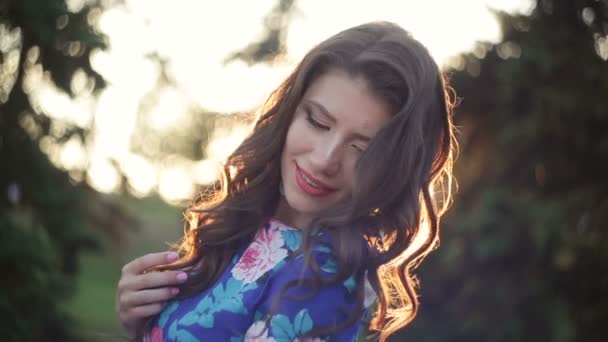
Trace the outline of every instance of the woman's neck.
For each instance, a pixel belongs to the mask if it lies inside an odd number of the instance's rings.
[[[300,229],[304,228],[309,225],[312,220],[313,220],[313,216],[295,211],[287,202],[283,196],[281,196],[276,210],[273,217],[279,221],[294,228]]]

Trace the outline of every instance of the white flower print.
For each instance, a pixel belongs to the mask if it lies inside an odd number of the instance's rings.
[[[258,321],[251,325],[245,334],[244,342],[276,342],[275,338],[267,336],[268,330],[264,321]]]
[[[232,274],[234,278],[243,281],[245,284],[253,282],[260,278],[263,274],[270,270],[282,260],[286,257],[288,253],[287,249],[283,248],[284,242],[279,227],[269,228],[264,227],[259,231],[254,240],[245,251],[237,263],[232,270]]]

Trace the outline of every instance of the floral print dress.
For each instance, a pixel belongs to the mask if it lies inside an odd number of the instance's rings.
[[[195,296],[170,303],[159,316],[144,340],[155,342],[180,341],[225,341],[229,342],[246,341],[272,342],[295,341],[355,341],[364,331],[370,315],[369,309],[376,299],[376,295],[366,278],[364,286],[365,292],[363,319],[328,336],[300,338],[315,327],[328,327],[342,322],[355,308],[354,292],[356,285],[354,275],[341,284],[321,288],[317,294],[310,298],[310,289],[302,285],[291,286],[281,297],[277,307],[273,309],[275,299],[283,287],[292,280],[312,276],[312,269],[304,267],[304,258],[301,254],[290,258],[300,246],[302,239],[302,232],[273,219],[260,228],[253,242],[237,254],[215,285]],[[336,272],[335,262],[326,244],[318,244],[313,249],[313,255],[319,264],[322,278],[329,277]],[[319,234],[322,240],[330,238],[322,230]]]

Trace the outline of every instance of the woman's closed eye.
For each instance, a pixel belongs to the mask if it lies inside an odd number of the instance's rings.
[[[306,115],[306,119],[309,123],[312,126],[316,128],[325,130],[329,130],[331,128],[328,126],[324,125],[316,119],[308,108],[304,108]]]
[[[355,144],[351,145],[355,151],[359,153],[363,153],[365,150],[365,148]]]

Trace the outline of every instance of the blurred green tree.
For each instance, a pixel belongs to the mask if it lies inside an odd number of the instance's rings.
[[[480,43],[473,52],[456,58],[451,82],[462,100],[457,110],[456,122],[461,128],[460,142],[461,148],[456,173],[460,187],[454,206],[444,221],[441,246],[420,268],[422,309],[413,324],[396,337],[394,341],[605,341],[608,308],[608,169],[608,0],[580,0],[566,1],[540,0],[530,15],[497,14],[503,30],[503,40],[497,44]]]
[[[83,76],[91,92],[99,91],[104,85],[102,77],[91,68],[89,56],[93,50],[105,48],[104,37],[94,29],[94,20],[101,10],[98,1],[71,1],[69,5],[63,0],[0,0],[0,266],[4,273],[0,288],[0,337],[10,341],[69,341],[78,339],[72,320],[62,309],[62,304],[75,290],[74,279],[78,269],[80,252],[98,247],[100,236],[121,240],[126,227],[134,224],[133,219],[111,200],[90,189],[82,179],[84,171],[73,170],[73,177],[50,161],[42,149],[47,144],[61,144],[76,136],[84,145],[87,138],[87,128],[49,117],[31,95],[39,84],[28,82],[27,76],[37,74],[64,94],[74,96],[79,88],[72,85],[75,75]]]

